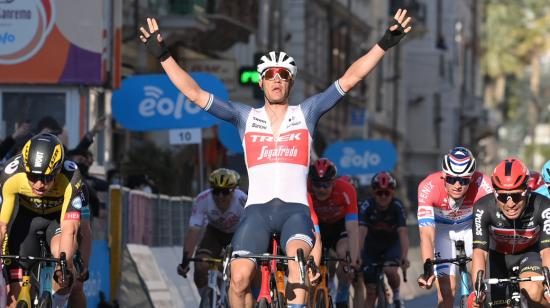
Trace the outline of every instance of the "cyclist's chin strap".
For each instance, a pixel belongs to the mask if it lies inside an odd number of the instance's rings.
[[[66,294],[63,294],[53,293],[52,298],[52,308],[64,308],[66,305],[70,295],[70,292]]]

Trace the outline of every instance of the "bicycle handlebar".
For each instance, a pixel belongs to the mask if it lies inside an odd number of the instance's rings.
[[[19,261],[30,261],[31,263],[30,267],[32,268],[36,263],[41,262],[50,262],[59,264],[61,269],[61,284],[65,283],[66,277],[67,266],[66,253],[61,251],[59,258],[45,257],[26,256],[14,255],[0,255],[0,259],[7,259]]]
[[[247,255],[240,255],[236,254],[231,257],[236,258],[248,258],[255,259],[258,261],[269,261],[273,260],[284,261],[294,261],[299,263],[300,280],[301,284],[304,284],[307,273],[307,263],[305,259],[304,253],[302,249],[297,249],[297,256],[280,256],[267,253],[259,255],[255,255],[251,254]]]

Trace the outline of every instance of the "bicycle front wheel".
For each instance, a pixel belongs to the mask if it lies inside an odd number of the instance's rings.
[[[24,301],[19,301],[16,306],[16,308],[30,308],[26,302]]]
[[[212,303],[212,295],[214,291],[210,288],[207,288],[202,295],[201,300],[199,307],[200,308],[211,308],[215,307],[215,303]]]
[[[273,307],[278,308],[286,308],[285,299],[282,293],[283,292],[277,292],[277,295]]]
[[[386,308],[388,307],[388,303],[386,297],[385,287],[383,283],[380,287],[380,284],[377,288],[377,293],[376,291],[377,297],[376,301],[377,301],[376,307],[379,308]]]
[[[317,291],[316,302],[315,308],[331,308],[333,307],[328,307],[326,302],[325,299],[325,292],[322,290]]]
[[[254,307],[260,308],[270,308],[269,306],[269,302],[268,304],[267,299],[263,298],[262,298],[260,302],[256,304],[257,305]]]
[[[50,292],[46,291],[44,292],[43,292],[39,299],[38,308],[51,308],[52,306],[52,300]]]

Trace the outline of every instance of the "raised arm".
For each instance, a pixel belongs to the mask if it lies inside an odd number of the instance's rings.
[[[205,108],[210,97],[210,93],[203,90],[186,71],[182,69],[170,54],[159,31],[159,28],[157,22],[154,18],[147,18],[148,30],[146,30],[143,26],[139,29],[141,33],[140,38],[150,52],[159,59],[163,68],[172,82],[184,95],[201,108]]]
[[[408,26],[412,18],[406,16],[407,10],[399,9],[394,16],[394,22],[387,30],[381,40],[364,55],[353,63],[339,80],[340,86],[344,92],[348,92],[350,90],[366,76],[377,64],[382,58],[388,49],[398,44],[401,39],[411,30],[411,26]]]

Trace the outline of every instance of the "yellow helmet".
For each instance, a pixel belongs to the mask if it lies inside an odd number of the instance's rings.
[[[239,178],[235,175],[236,172],[232,170],[224,168],[220,168],[215,170],[211,173],[209,178],[210,186],[213,188],[230,189],[238,187]]]

